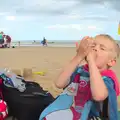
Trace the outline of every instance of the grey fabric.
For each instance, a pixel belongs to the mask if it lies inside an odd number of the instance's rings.
[[[8,87],[16,88],[17,89],[21,92],[24,92],[26,90],[25,83],[24,84],[23,79],[25,78],[17,76],[16,74],[10,71],[9,72],[5,69],[0,69],[0,74],[1,76],[4,80],[4,85],[6,85]],[[6,76],[9,74],[10,77]],[[10,82],[9,83],[9,81],[10,81]],[[10,83],[11,83],[11,84],[10,85]]]
[[[21,92],[24,92],[26,90],[25,83],[24,83],[22,78],[17,76],[18,75],[13,75],[11,78],[11,80],[14,86],[10,86],[10,85],[6,83],[8,82],[4,82],[4,84],[8,87],[12,87],[17,89]]]

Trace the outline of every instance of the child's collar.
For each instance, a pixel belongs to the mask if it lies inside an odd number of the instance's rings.
[[[87,71],[89,71],[89,67],[88,64],[86,64],[82,67]],[[109,70],[104,70],[100,72],[102,74],[100,75],[105,74],[103,73]]]
[[[111,77],[110,78],[114,81],[115,85],[115,89],[118,97],[119,94],[120,96],[120,88],[118,80],[115,74],[112,70],[108,69],[110,70],[104,70],[99,73],[103,76]],[[89,67],[88,64],[86,64],[82,67],[87,71],[89,71]]]

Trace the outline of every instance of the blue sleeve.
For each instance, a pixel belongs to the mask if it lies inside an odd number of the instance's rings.
[[[108,97],[109,111],[109,120],[118,120],[118,116],[117,105],[117,98],[116,93],[114,87],[114,83],[112,79],[108,77],[104,76],[103,79],[106,86],[108,90]],[[99,116],[99,113],[96,107],[97,107],[95,103],[94,103],[91,109],[90,116]]]
[[[108,89],[109,86],[112,90],[113,88],[113,91],[115,91],[114,87],[114,83],[112,79],[109,77],[103,76],[103,79],[105,84]]]
[[[111,78],[104,76],[103,79],[108,90],[108,98],[109,112],[109,119],[112,120],[118,120],[118,116],[117,103],[117,99],[116,92],[114,88],[115,85],[114,84],[113,80]]]

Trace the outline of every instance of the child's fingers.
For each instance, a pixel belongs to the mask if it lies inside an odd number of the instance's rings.
[[[77,41],[76,44],[76,52],[79,52],[79,49],[81,52],[81,50],[85,52],[86,54],[88,50],[89,51],[88,49],[92,49],[90,47],[92,46],[93,42],[93,41],[92,37],[87,36],[85,37],[81,40],[80,44],[79,45]]]
[[[78,51],[79,47],[79,43],[77,41],[76,43],[76,51]]]
[[[91,47],[93,43],[92,40],[93,39],[88,39],[83,42],[83,47],[85,50],[85,51],[90,47]]]
[[[89,36],[85,36],[85,38],[84,36],[82,40],[85,40],[89,38]]]
[[[80,42],[80,44],[84,44],[84,43],[89,37],[90,36],[85,36]]]
[[[89,45],[86,49],[86,56],[92,51],[92,47]]]
[[[91,38],[87,39],[87,43],[85,43],[86,49],[89,48],[91,48],[93,44],[93,40],[94,39]]]

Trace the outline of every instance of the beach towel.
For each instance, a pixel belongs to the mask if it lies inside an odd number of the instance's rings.
[[[74,99],[76,95],[76,89],[74,88],[78,88],[76,84],[75,83],[76,78],[75,80],[74,78],[78,77],[78,73],[80,76],[80,83],[82,86],[86,86],[87,81],[89,84],[89,80],[87,78],[89,77],[88,66],[86,65],[78,68],[77,68],[73,75],[71,77],[71,83],[57,99],[50,105],[44,110],[40,116],[39,120],[45,120],[43,119],[50,120],[55,120],[59,118],[59,117],[64,120],[79,120],[79,119],[83,120],[87,120],[89,116],[91,113],[92,105],[93,107],[94,103],[92,99],[88,100],[82,107],[80,106],[72,107],[72,105],[75,99]],[[105,71],[101,72],[101,74],[106,85],[108,89],[109,96],[108,97],[108,102],[110,110],[109,111],[109,119],[112,120],[118,120],[117,103],[117,96],[119,93],[118,81],[113,71],[111,70],[107,71],[109,72]],[[73,88],[70,90],[75,92],[73,92],[67,91],[68,88]],[[66,117],[68,116],[72,116],[71,119]],[[87,94],[89,97],[90,99],[90,94]],[[89,88],[88,91],[85,93],[89,93]],[[80,100],[85,100],[81,98]],[[92,112],[95,113],[96,111]],[[98,113],[97,115],[99,115]],[[83,107],[85,108],[82,108]]]

